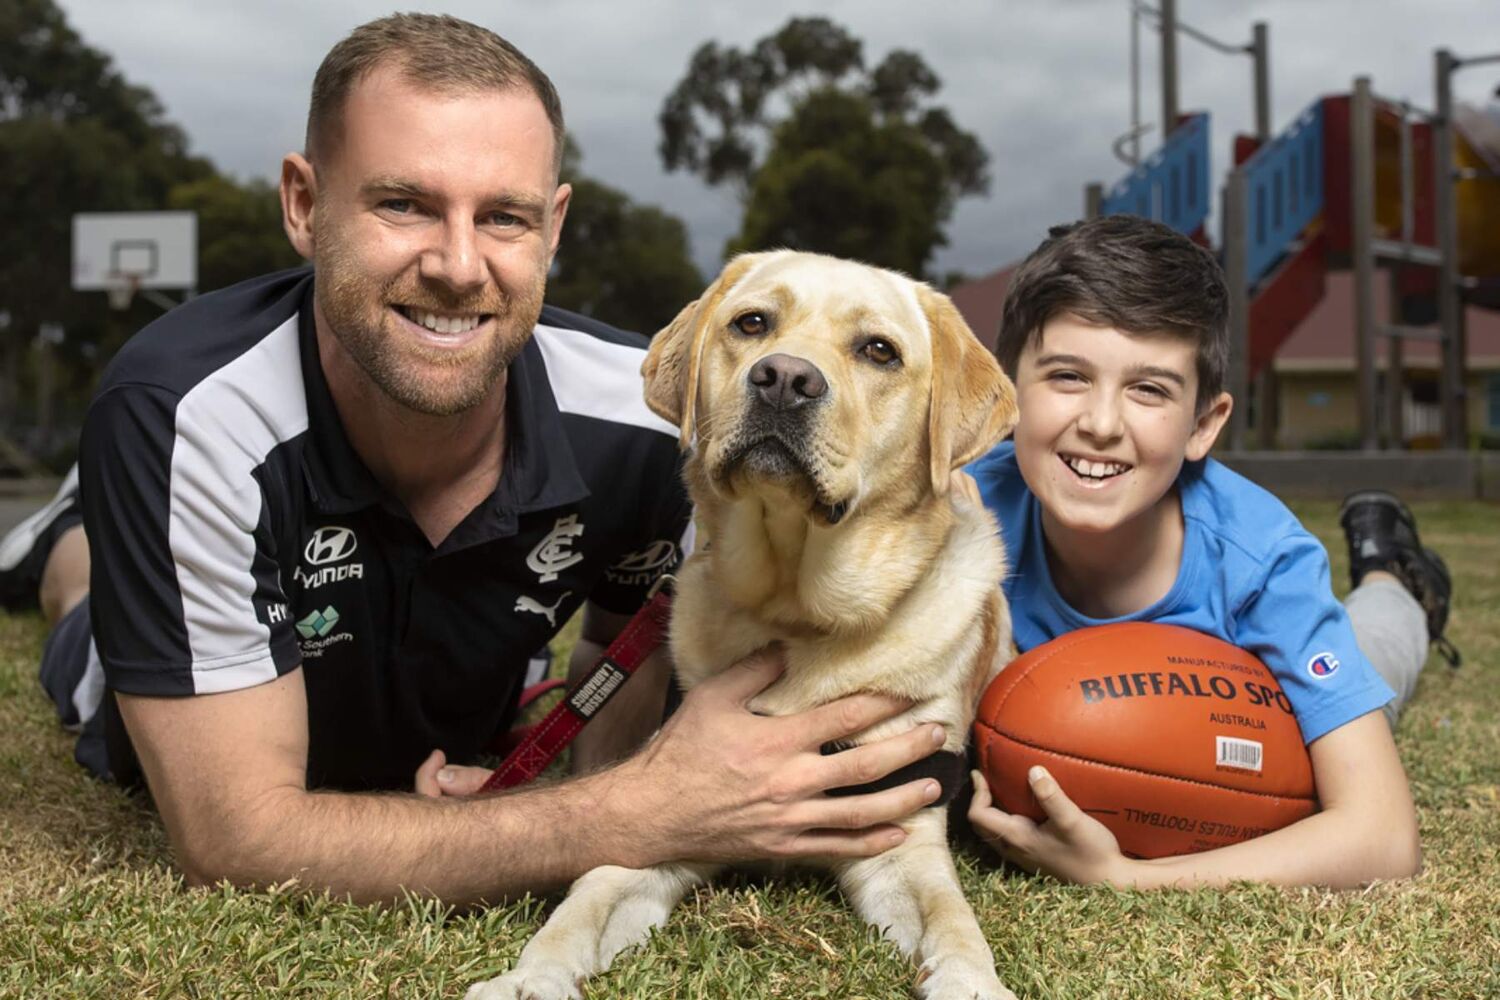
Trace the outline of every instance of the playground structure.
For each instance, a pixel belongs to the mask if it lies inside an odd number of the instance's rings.
[[[1460,450],[1468,446],[1464,304],[1500,308],[1500,158],[1461,126],[1452,97],[1452,76],[1462,69],[1500,62],[1500,55],[1461,58],[1441,49],[1434,58],[1435,107],[1428,111],[1375,95],[1368,77],[1356,78],[1350,93],[1317,98],[1278,135],[1270,135],[1267,26],[1256,23],[1249,45],[1229,46],[1176,21],[1175,0],[1153,8],[1134,0],[1132,25],[1142,14],[1158,19],[1162,37],[1162,120],[1173,124],[1158,149],[1107,190],[1096,184],[1085,189],[1086,215],[1130,213],[1157,219],[1209,246],[1206,229],[1211,188],[1209,115],[1177,111],[1175,39],[1179,31],[1228,54],[1244,53],[1253,59],[1256,135],[1235,137],[1233,165],[1222,188],[1220,246],[1230,292],[1231,356],[1229,390],[1240,403],[1227,432],[1231,451],[1250,447],[1248,418],[1254,412],[1257,443],[1264,448],[1274,444],[1276,351],[1320,302],[1329,270],[1349,268],[1354,276],[1359,442],[1364,451],[1403,445],[1404,341],[1434,340],[1442,354],[1439,387],[1442,447]],[[1373,276],[1377,266],[1391,269],[1391,324],[1376,323]],[[1386,378],[1378,379],[1376,353],[1380,337],[1387,338]],[[1122,140],[1137,141],[1143,129],[1137,119]],[[1138,117],[1133,80],[1132,118]]]

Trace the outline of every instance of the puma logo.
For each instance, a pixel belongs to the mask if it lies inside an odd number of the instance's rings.
[[[553,605],[549,606],[542,604],[530,596],[525,595],[519,596],[512,611],[527,612],[545,616],[551,627],[555,628],[557,624],[555,618],[557,608],[570,596],[571,590],[561,595]]]

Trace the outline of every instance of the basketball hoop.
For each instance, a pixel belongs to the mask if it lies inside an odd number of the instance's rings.
[[[121,311],[128,309],[140,284],[140,276],[132,274],[115,274],[106,288],[111,309]]]

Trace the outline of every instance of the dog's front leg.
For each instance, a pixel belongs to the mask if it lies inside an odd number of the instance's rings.
[[[619,952],[644,941],[652,929],[662,925],[687,891],[711,877],[717,866],[693,864],[674,864],[639,870],[612,866],[598,867],[578,879],[546,924],[524,948],[513,971],[470,988],[465,1000],[578,1000],[581,985],[587,978],[607,970]]]
[[[961,889],[946,838],[946,815],[942,808],[929,808],[910,820],[908,839],[901,845],[875,857],[849,863],[837,869],[842,890],[860,917],[877,927],[906,954],[918,961],[917,992],[924,1000],[1016,1000],[1015,995],[1001,984],[995,973],[992,952]]]

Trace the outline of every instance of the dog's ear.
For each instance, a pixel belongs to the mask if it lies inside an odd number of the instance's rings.
[[[697,330],[701,298],[686,305],[670,324],[653,337],[641,369],[645,384],[645,400],[649,409],[658,416],[680,427],[680,443],[685,449],[692,439],[693,410],[696,404],[697,369],[702,337]]]
[[[951,472],[985,453],[1014,427],[1017,414],[1015,387],[996,360],[972,332],[949,297],[922,285],[917,292],[931,330],[933,360],[929,420],[932,489],[938,495],[947,494]]]
[[[671,323],[654,336],[641,368],[646,404],[656,415],[680,427],[680,445],[686,449],[693,440],[701,363],[708,336],[710,319],[723,296],[749,269],[759,255],[741,255],[728,263],[719,276],[700,297],[683,308]]]

